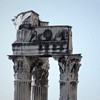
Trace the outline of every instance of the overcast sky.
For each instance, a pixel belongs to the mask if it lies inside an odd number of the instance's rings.
[[[14,87],[13,83],[14,79],[13,74],[13,63],[9,60],[8,59],[7,55],[8,55],[12,54],[12,50],[11,45],[14,41],[15,40],[16,32],[15,28],[11,20],[12,19],[19,13],[25,11],[29,10],[33,10],[39,14],[41,20],[49,21],[51,26],[52,25],[70,25],[74,28],[72,28],[73,35],[73,46],[74,54],[81,53],[83,57],[81,63],[82,65],[79,71],[79,75],[78,94],[78,100],[100,100],[100,29],[100,0],[0,0],[0,87],[0,100],[14,100],[13,97],[13,93]],[[50,68],[49,73],[50,71],[49,78],[49,100],[59,100],[59,69],[57,63],[58,62],[51,59],[50,60]]]

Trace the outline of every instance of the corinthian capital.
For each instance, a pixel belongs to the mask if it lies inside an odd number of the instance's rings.
[[[15,79],[22,79],[20,80],[25,79],[23,80],[28,79],[30,78],[30,65],[28,59],[25,57],[19,57],[13,60],[14,64],[14,67],[13,65]]]
[[[67,59],[67,64],[69,68],[69,72],[71,80],[74,81],[78,81],[78,72],[81,65],[80,62],[82,57],[81,54],[72,54],[74,55],[70,55]]]
[[[33,64],[33,71],[32,72],[33,76],[34,84],[39,85],[47,85],[48,83],[48,73],[49,75],[48,71],[49,67],[48,60],[48,58],[44,57],[46,58],[41,57],[43,58],[39,57],[38,58],[34,58],[33,62],[32,66]]]

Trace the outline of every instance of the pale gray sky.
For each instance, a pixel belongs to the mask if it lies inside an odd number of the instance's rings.
[[[25,11],[29,10],[33,10],[38,13],[39,13],[40,17],[40,19],[45,20],[50,22],[50,25],[69,25],[73,26],[72,30],[73,34],[73,45],[74,53],[82,53],[83,58],[82,59],[81,63],[82,65],[79,72],[78,96],[78,100],[100,100],[100,49],[100,30],[99,32],[100,26],[100,0],[0,0],[0,51],[0,100],[13,100],[13,88],[14,90],[13,83],[13,79],[14,81],[13,74],[13,63],[9,60],[8,59],[7,55],[12,54],[12,50],[11,45],[14,41],[15,40],[16,32],[15,28],[11,20],[12,19],[19,13]],[[57,63],[57,62],[52,59],[50,59],[50,63],[49,86],[49,100],[55,100],[59,99],[59,69]]]

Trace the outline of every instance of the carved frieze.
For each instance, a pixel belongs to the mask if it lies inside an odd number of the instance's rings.
[[[52,57],[58,61],[60,73],[60,99],[58,100],[77,100],[77,92],[78,74],[79,68],[81,64],[80,65],[81,58],[81,54],[73,54],[72,41],[72,34],[71,29],[72,27],[67,25],[65,26],[48,26],[48,22],[41,21],[39,18],[39,14],[33,11],[26,11],[28,12],[23,12],[17,15],[13,20],[15,26],[17,30],[16,40],[15,41],[12,45],[13,55],[9,55],[9,57],[14,63],[13,70],[14,68],[15,86],[15,93],[14,100],[30,100],[30,94],[32,93],[32,100],[47,100],[48,88],[48,84],[49,66],[48,57]],[[32,87],[32,91],[31,90]]]
[[[67,55],[68,53],[69,37],[69,30],[68,32],[69,27],[67,26],[46,26],[44,27],[37,27],[31,30],[27,29],[22,29],[17,32],[17,41],[12,44],[13,54],[15,55],[19,55],[23,54],[28,55],[34,55],[32,56],[36,55],[43,56],[43,55],[47,56],[58,55]]]
[[[68,41],[69,35],[69,31],[68,30],[72,27],[66,26],[43,26],[45,27],[39,26],[41,27],[34,27],[31,29],[25,27],[24,29],[21,29],[17,31],[17,41],[15,42],[27,42],[42,41],[53,41],[51,42],[58,41],[65,41],[63,40]],[[29,38],[26,40],[24,39]],[[34,39],[35,36],[36,39]],[[22,37],[23,40],[21,40]]]

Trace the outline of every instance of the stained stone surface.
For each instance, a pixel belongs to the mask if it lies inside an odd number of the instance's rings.
[[[78,74],[79,68],[81,64],[79,63],[81,59],[81,55],[79,54],[73,54],[71,55],[59,58],[59,62],[58,60],[59,64],[60,74],[60,100],[77,100],[77,88],[78,78]]]
[[[78,72],[81,64],[80,63],[82,57],[81,54],[73,54],[72,41],[72,30],[71,32],[72,27],[67,25],[59,26],[60,25],[53,26],[49,26],[49,22],[45,21],[41,21],[39,18],[39,14],[33,11],[26,11],[28,12],[23,12],[17,15],[13,20],[15,26],[17,31],[16,38],[16,39],[12,45],[12,48],[13,54],[8,57],[13,61],[14,65],[13,67],[14,71],[14,79],[15,77],[14,84],[14,100],[48,100],[48,82],[49,68],[49,64],[48,57],[53,57],[56,61],[57,59],[59,67],[60,75],[60,95],[59,100],[77,100],[77,92],[78,76]]]
[[[17,41],[12,44],[13,55],[23,55],[21,54],[25,55],[46,56],[52,56],[67,55],[69,52],[68,48],[69,32],[68,33],[69,28],[66,26],[45,26],[43,27],[37,27],[31,30],[27,29],[26,31],[26,29],[22,29],[17,32]]]

